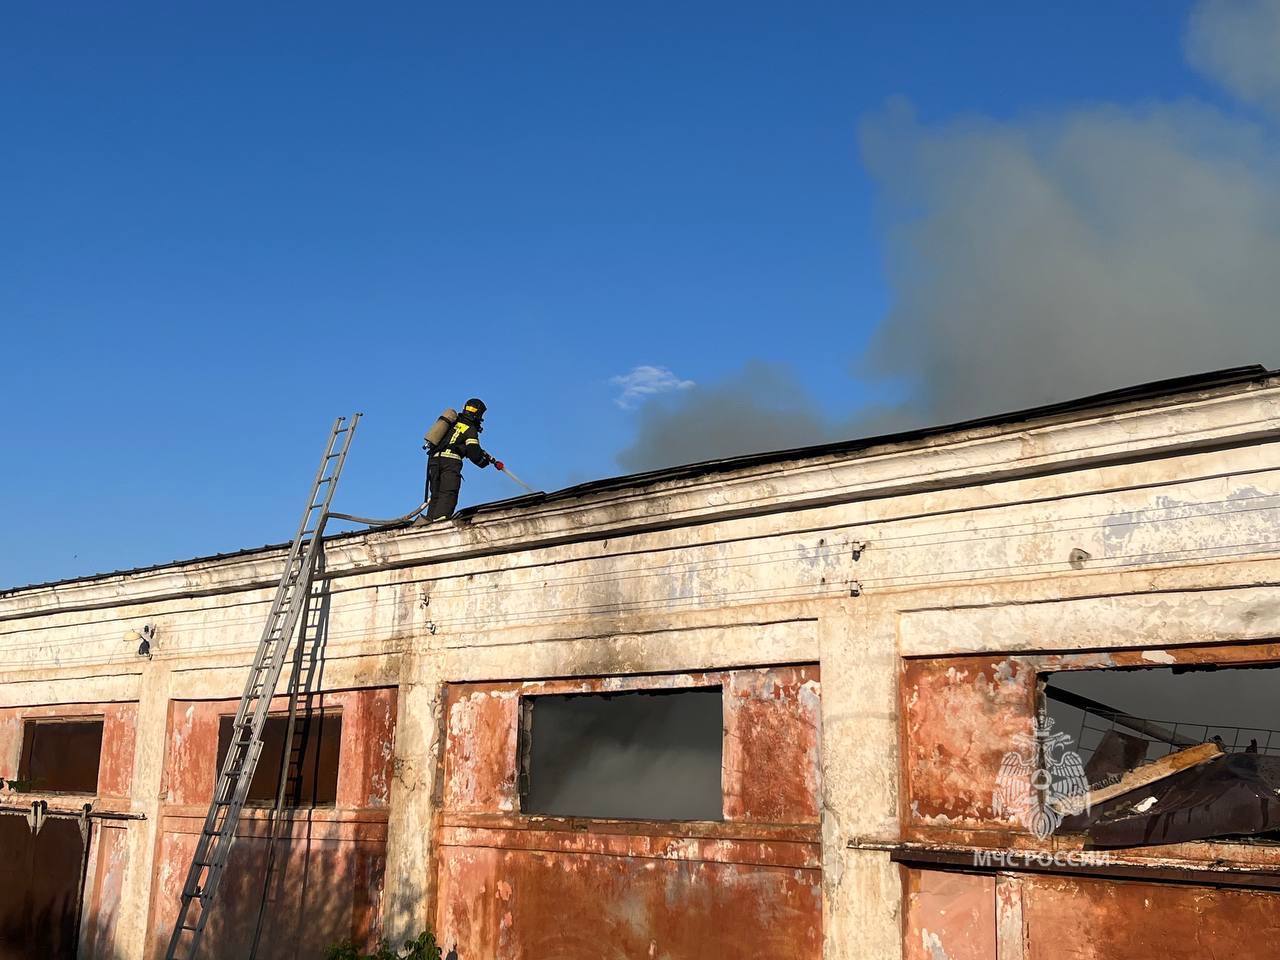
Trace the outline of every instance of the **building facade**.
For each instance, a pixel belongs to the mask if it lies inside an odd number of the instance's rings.
[[[1109,749],[1169,745],[1115,766],[1105,786],[1179,761],[1192,746],[1268,756],[1265,722],[1234,722],[1219,689],[1161,699],[1163,689],[1247,668],[1252,691],[1280,658],[1280,375],[1251,367],[918,434],[717,462],[593,484],[467,511],[455,523],[340,534],[329,538],[298,669],[305,730],[286,815],[271,823],[276,771],[292,746],[274,719],[263,759],[202,952],[224,958],[318,958],[336,940],[403,939],[429,927],[461,958],[729,958],[999,960],[1280,957],[1280,850],[1263,829],[1099,848],[1097,827],[1032,821],[1008,791],[1011,754],[1063,771],[1052,751],[1017,754],[1042,732],[1047,695],[1104,675],[1147,685],[1122,708],[1085,707],[1071,744],[1098,771]],[[0,956],[161,957],[234,711],[283,560],[283,549],[264,549],[0,593],[0,833],[16,878],[0,896]],[[1183,713],[1144,718],[1138,705],[1172,703]],[[1237,743],[1212,731],[1227,727],[1263,731]]]

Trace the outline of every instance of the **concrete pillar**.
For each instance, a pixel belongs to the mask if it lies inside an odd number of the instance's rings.
[[[822,678],[823,732],[822,754],[823,790],[822,823],[824,911],[824,959],[829,960],[893,960],[902,956],[901,915],[901,885],[898,866],[890,862],[888,851],[867,847],[884,846],[898,841],[898,740],[896,614],[891,606],[866,595],[825,608],[818,625]]]
[[[162,660],[149,662],[144,668],[140,689],[131,794],[133,812],[142,814],[145,819],[131,822],[128,831],[128,857],[122,885],[120,913],[115,924],[116,960],[144,960],[148,946],[150,904],[159,826],[172,673],[168,664]]]
[[[434,926],[434,849],[437,808],[432,798],[437,786],[443,700],[442,654],[430,651],[405,653],[399,687],[394,752],[394,777],[391,788],[386,867],[382,919],[384,935],[395,945]]]

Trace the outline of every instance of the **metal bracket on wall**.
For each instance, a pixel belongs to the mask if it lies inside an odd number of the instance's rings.
[[[45,819],[68,818],[77,819],[83,816],[87,816],[91,819],[121,821],[135,820],[142,821],[147,819],[146,815],[141,813],[127,812],[99,811],[91,810],[86,813],[83,808],[72,810],[55,808],[49,808],[46,801],[38,801],[44,805],[42,812]],[[19,813],[29,817],[31,813],[30,806],[26,805],[20,805],[0,804],[0,813]]]
[[[47,802],[43,800],[32,801],[30,810],[26,816],[27,823],[33,835],[38,835],[42,828],[47,817]]]
[[[82,842],[87,846],[89,842],[90,830],[89,814],[92,808],[91,804],[87,803],[83,805],[78,821]]]

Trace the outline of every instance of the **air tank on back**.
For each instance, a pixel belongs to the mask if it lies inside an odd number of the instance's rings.
[[[424,449],[434,451],[444,440],[457,421],[459,414],[452,408],[446,408],[424,435]]]

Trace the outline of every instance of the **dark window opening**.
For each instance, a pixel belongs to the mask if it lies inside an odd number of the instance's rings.
[[[1078,753],[1089,788],[1088,810],[1066,817],[1062,829],[1085,832],[1093,846],[1116,847],[1173,843],[1207,839],[1247,839],[1254,843],[1280,840],[1280,666],[1222,666],[1208,665],[1056,672],[1040,676],[1043,704],[1055,733],[1070,736],[1063,748]],[[1053,774],[1060,756],[1047,750],[1038,765]]]
[[[669,691],[534,696],[522,699],[520,758],[521,809],[525,814],[631,820],[711,821],[723,819],[722,768],[724,726],[722,690],[718,687]]]
[[[25,789],[37,792],[79,794],[93,794],[97,793],[104,723],[101,719],[51,720],[25,721],[23,731],[23,744],[18,777]]]
[[[289,807],[330,806],[336,804],[342,721],[340,711],[317,711],[308,716],[300,714],[295,718],[293,742],[287,746],[290,760],[286,778],[285,805]],[[274,805],[278,795],[288,728],[288,715],[268,716],[263,733],[263,748],[251,782],[246,802],[251,805]],[[220,720],[216,771],[220,772],[231,742],[234,717],[224,716]]]
[[[1099,751],[1136,758],[1134,765],[1151,762],[1182,748],[1210,741],[1219,742],[1226,753],[1250,750],[1280,757],[1280,666],[1204,666],[1064,671],[1041,676],[1048,715],[1055,720],[1055,730],[1070,733],[1083,760],[1098,767],[1105,758]],[[1117,754],[1117,741],[1124,746]]]

